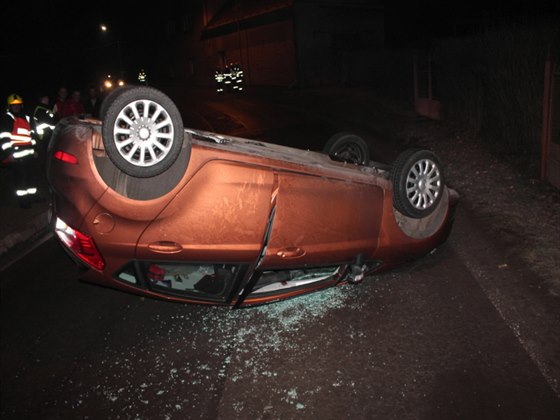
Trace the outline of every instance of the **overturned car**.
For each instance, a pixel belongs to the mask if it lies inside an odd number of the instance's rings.
[[[51,225],[62,245],[81,268],[81,276],[84,280],[147,296],[181,302],[249,306],[286,298],[347,282],[358,283],[368,274],[385,270],[429,252],[446,240],[451,230],[458,194],[445,185],[441,164],[436,155],[425,149],[410,149],[403,152],[392,165],[370,164],[365,141],[350,133],[340,133],[328,141],[325,152],[301,150],[269,143],[183,127],[181,116],[175,104],[162,92],[148,87],[126,87],[108,97],[101,110],[101,120],[65,119],[58,124],[49,146],[47,171],[52,193]]]

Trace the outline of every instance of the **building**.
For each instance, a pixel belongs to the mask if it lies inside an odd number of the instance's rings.
[[[347,82],[352,70],[353,56],[359,51],[381,47],[384,42],[383,9],[380,2],[364,0],[343,1],[333,0],[202,0],[194,4],[183,5],[184,10],[168,20],[166,34],[166,59],[157,61],[166,63],[166,76],[204,85],[213,83],[215,69],[235,62],[243,69],[246,83],[252,85],[285,86],[314,86]]]

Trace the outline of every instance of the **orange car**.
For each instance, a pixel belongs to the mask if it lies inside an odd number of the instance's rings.
[[[172,101],[160,91],[146,87],[127,87],[113,93],[103,104],[101,120],[65,119],[58,124],[49,146],[48,176],[52,191],[52,226],[62,245],[82,268],[81,275],[84,280],[147,296],[182,302],[247,306],[294,296],[345,282],[359,283],[366,275],[389,268],[429,252],[446,240],[450,232],[458,194],[445,185],[441,165],[437,157],[429,150],[413,149],[403,152],[391,166],[369,163],[365,141],[347,132],[335,136],[328,142],[326,152],[308,151],[258,141],[184,128],[180,113]]]

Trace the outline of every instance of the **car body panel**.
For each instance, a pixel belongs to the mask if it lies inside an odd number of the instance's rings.
[[[351,183],[345,180],[315,176],[301,176],[299,173],[279,173],[278,192],[276,198],[276,210],[271,234],[263,265],[275,267],[286,265],[286,259],[305,259],[306,263],[316,265],[326,261],[350,261],[360,254],[372,255],[376,248],[383,197],[382,189],[374,185]]]
[[[270,211],[274,175],[272,171],[266,168],[247,167],[234,162],[222,160],[212,160],[203,165],[151,224],[142,235],[137,252],[137,258],[154,258],[153,253],[163,254],[162,250],[149,245],[164,241],[178,244],[180,248],[170,258],[200,261],[255,261],[260,252]]]

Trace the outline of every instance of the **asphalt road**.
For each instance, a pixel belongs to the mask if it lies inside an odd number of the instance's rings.
[[[481,287],[469,261],[464,260],[461,238],[471,229],[461,210],[451,239],[435,253],[392,272],[366,279],[362,284],[344,286],[279,303],[245,310],[176,304],[138,297],[79,282],[73,265],[53,238],[5,271],[1,282],[2,332],[1,398],[3,419],[132,418],[153,419],[178,418],[265,418],[496,419],[558,419],[560,401],[543,372]]]
[[[558,313],[530,287],[530,274],[507,268],[504,257],[465,204],[461,206],[450,239],[436,252],[396,270],[367,279],[359,285],[347,285],[274,304],[235,311],[228,308],[175,304],[127,294],[79,282],[76,269],[54,238],[46,241],[1,273],[1,419],[135,418],[144,419],[293,419],[344,419],[559,419],[560,405],[558,382]],[[317,128],[318,117],[311,115],[303,122],[274,110],[279,121],[292,121],[288,127],[274,129],[246,118],[242,99],[235,103],[236,112],[214,114],[236,134],[279,135],[282,141],[304,141],[307,135],[328,136],[331,129],[345,128],[334,120]],[[190,117],[199,124],[211,124],[215,106],[190,108]],[[390,153],[399,146],[389,144],[378,147],[378,154]],[[257,108],[264,116],[269,115],[264,105]]]

